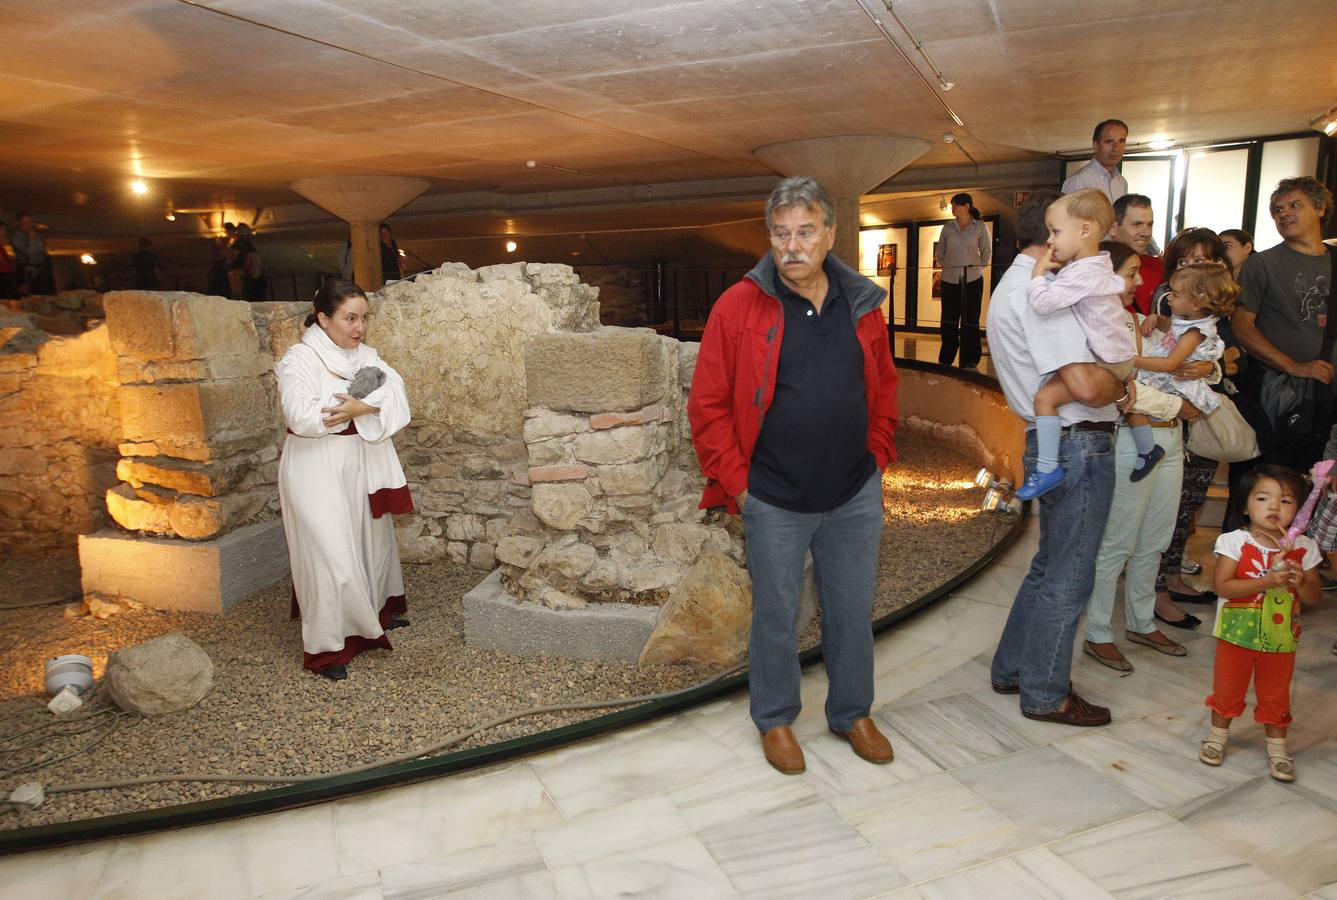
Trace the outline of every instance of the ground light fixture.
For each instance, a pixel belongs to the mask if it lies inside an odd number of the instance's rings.
[[[83,703],[81,695],[93,685],[92,659],[82,654],[64,654],[46,662],[44,685],[48,693],[53,696],[47,707],[54,713],[68,713],[80,707]]]
[[[1014,486],[1010,480],[998,478],[986,468],[980,468],[974,479],[975,486],[986,488],[981,504],[981,510],[1003,513],[1021,513],[1022,503],[1013,496]]]
[[[518,246],[515,241],[511,240],[506,242],[505,246],[506,252],[511,253],[515,252]]]
[[[82,264],[91,266],[96,264],[96,258],[90,253],[83,253],[80,257],[80,261]]]
[[[148,192],[148,186],[143,180],[133,180],[130,186],[133,193],[137,195],[146,195]]]

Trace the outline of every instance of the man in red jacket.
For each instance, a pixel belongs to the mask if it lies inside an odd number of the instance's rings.
[[[727,290],[712,309],[699,352],[688,407],[694,443],[707,483],[701,506],[741,513],[746,530],[748,567],[753,583],[753,615],[749,651],[750,711],[769,763],[787,775],[804,771],[804,757],[789,727],[800,711],[800,672],[795,628],[806,553],[811,552],[822,615],[822,647],[830,684],[825,712],[830,730],[849,741],[857,755],[873,763],[890,763],[893,749],[869,716],[873,695],[873,646],[870,622],[883,517],[881,471],[894,460],[897,377],[881,307],[886,292],[831,255],[836,226],[834,205],[828,193],[811,177],[792,177],[779,182],[766,203],[765,216],[772,249],[744,279]]]

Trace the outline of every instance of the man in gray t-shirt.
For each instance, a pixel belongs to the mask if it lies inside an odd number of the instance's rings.
[[[1322,240],[1322,227],[1332,209],[1332,195],[1326,186],[1310,176],[1282,180],[1270,198],[1270,211],[1284,243],[1247,258],[1240,272],[1241,298],[1230,320],[1235,336],[1252,358],[1245,378],[1239,379],[1241,396],[1237,401],[1257,431],[1262,457],[1247,463],[1231,465],[1232,489],[1247,470],[1260,463],[1282,464],[1304,472],[1321,457],[1332,426],[1334,403],[1332,390],[1334,358],[1319,359],[1334,268],[1327,247]],[[1313,380],[1318,388],[1315,419],[1307,440],[1280,440],[1274,435],[1260,402],[1265,384],[1282,376]]]

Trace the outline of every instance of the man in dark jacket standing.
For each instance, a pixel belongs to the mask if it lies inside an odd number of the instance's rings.
[[[836,227],[834,205],[828,193],[811,177],[781,180],[767,201],[765,215],[772,249],[743,280],[726,291],[713,307],[702,341],[688,404],[693,440],[707,483],[701,506],[741,512],[746,530],[748,567],[753,582],[753,614],[749,653],[750,713],[761,734],[766,760],[785,775],[804,771],[804,756],[789,727],[800,711],[800,672],[795,628],[806,552],[811,551],[822,614],[822,646],[830,684],[825,712],[830,730],[850,742],[856,754],[872,763],[890,763],[893,749],[869,716],[873,695],[873,646],[870,622],[883,517],[881,471],[894,460],[897,377],[881,307],[886,292],[832,255]]]

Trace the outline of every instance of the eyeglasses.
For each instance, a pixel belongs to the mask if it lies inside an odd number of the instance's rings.
[[[773,245],[779,247],[788,246],[795,237],[801,245],[807,246],[812,244],[824,233],[825,229],[800,228],[797,232],[791,233],[787,231],[775,230],[769,233],[770,239]]]

